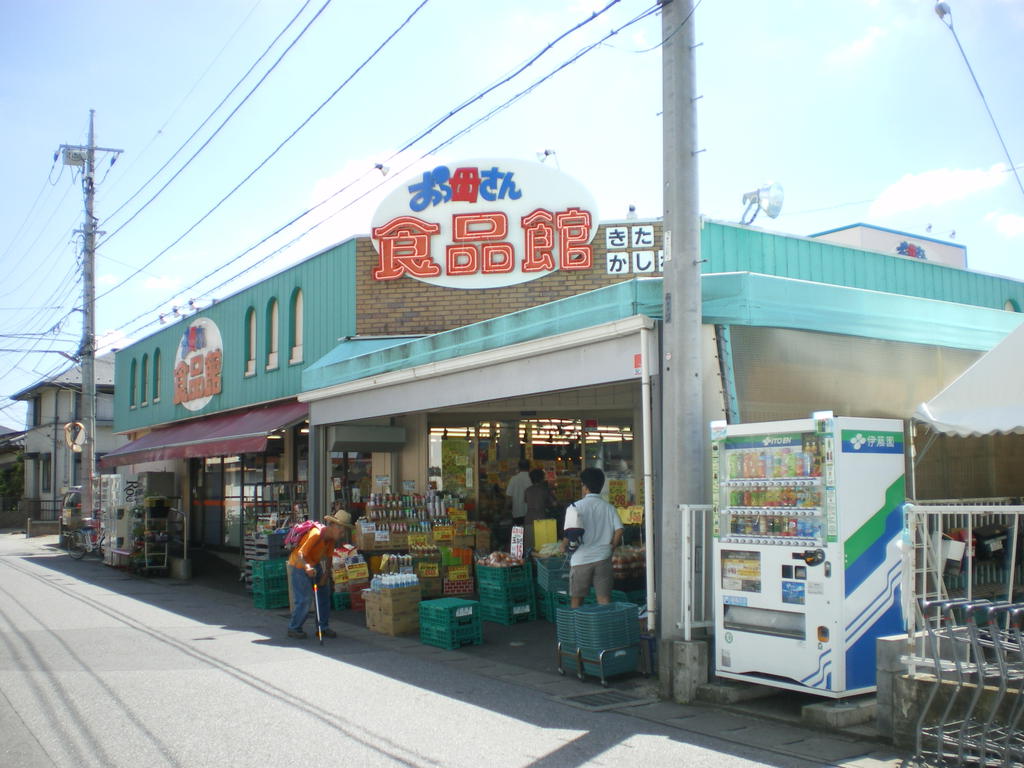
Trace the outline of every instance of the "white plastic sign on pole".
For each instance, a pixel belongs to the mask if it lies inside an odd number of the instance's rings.
[[[525,530],[523,526],[513,526],[511,534],[511,540],[510,553],[513,557],[522,558],[524,553],[524,532]]]

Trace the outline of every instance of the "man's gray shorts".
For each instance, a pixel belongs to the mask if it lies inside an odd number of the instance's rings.
[[[613,584],[613,577],[612,560],[609,558],[601,561],[571,567],[569,593],[571,597],[585,598],[592,585],[598,598],[603,597],[610,600]]]

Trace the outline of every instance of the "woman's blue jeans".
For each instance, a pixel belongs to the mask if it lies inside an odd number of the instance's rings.
[[[288,630],[301,630],[305,621],[312,603],[314,593],[313,588],[314,580],[309,577],[303,569],[288,566],[289,576],[293,592],[294,610],[289,625]],[[317,593],[318,599],[320,623],[319,629],[324,630],[328,628],[331,599],[331,590],[329,585],[320,587]],[[316,574],[314,578],[318,581],[322,578],[324,564],[318,563],[316,567]]]

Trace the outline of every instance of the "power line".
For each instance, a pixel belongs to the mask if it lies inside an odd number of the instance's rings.
[[[206,140],[180,168],[158,189],[156,193],[137,210],[123,223],[100,241],[99,245],[103,245],[108,242],[126,227],[152,203],[192,162],[212,141],[270,75],[316,21],[332,0],[327,0],[324,4],[268,70]],[[124,280],[129,280],[143,270],[141,269]],[[111,289],[115,291],[120,284]],[[202,219],[192,227],[199,225]],[[187,235],[190,230],[180,237]],[[170,248],[179,241],[175,241]]]
[[[262,0],[257,0],[249,11],[203,72],[179,102],[143,149],[134,155],[133,160],[125,170],[126,175],[148,151],[153,144],[162,134],[164,130],[206,77],[223,54],[262,3]],[[136,193],[105,219],[108,220],[141,191],[141,187]],[[142,187],[146,187],[160,171],[152,176]],[[115,187],[120,179],[111,183],[111,190]],[[123,179],[124,175],[119,178]],[[181,149],[183,145],[175,153]]]
[[[193,231],[257,173],[293,138],[368,64],[372,61],[395,36],[410,23],[413,18],[430,0],[422,0],[409,16],[393,31],[387,37],[332,93],[329,97],[325,100],[266,157],[208,211],[172,242],[136,271],[105,292],[98,295],[97,299],[104,297],[123,286],[143,270],[151,265]],[[110,240],[109,235],[104,242]]]
[[[1023,196],[1024,194],[1024,186],[1001,133],[983,92],[957,35],[953,25],[952,13],[947,3],[941,1],[936,5],[935,10],[941,21],[948,27],[961,54],[991,122],[1013,175]]]
[[[555,44],[563,39],[568,35],[593,21],[619,2],[621,0],[613,0],[606,6],[562,33],[551,42],[542,47],[538,53],[530,57],[527,62],[519,67],[510,74],[482,91],[451,110],[443,117],[436,120],[426,129],[390,156],[388,161],[414,145],[441,126],[449,119],[470,106],[481,98],[512,79],[534,63]],[[200,284],[239,259],[265,243],[269,240],[353,186],[373,171],[368,171],[342,187],[324,199],[297,215],[227,262],[201,277],[190,285],[183,288],[178,292],[186,291]],[[382,181],[335,213],[305,231],[296,238],[267,255],[227,280],[205,291],[203,295],[207,295],[218,288],[231,282],[291,245],[331,218],[360,200],[383,185]],[[576,60],[605,40],[613,36],[623,29],[658,11],[658,5],[650,7],[618,30],[614,30],[608,34],[598,43],[587,47],[568,62],[555,70],[557,72],[569,63]],[[156,309],[144,312],[121,325],[118,330],[123,330],[130,325]],[[553,72],[533,85],[527,90],[531,90],[554,74]],[[425,5],[426,0],[421,4],[406,21],[406,23]],[[151,323],[147,323],[134,330],[142,329]],[[463,135],[466,131],[456,133],[456,137]],[[521,92],[516,98],[522,96],[526,92]],[[402,28],[398,28],[392,36],[398,32]],[[453,139],[439,146],[444,146]],[[344,82],[335,93],[343,87]],[[153,262],[151,260],[145,267]],[[474,126],[479,124],[479,120]],[[157,258],[163,254],[158,254]],[[496,113],[492,112],[491,116]]]
[[[596,42],[585,47],[572,57],[491,111],[403,167],[402,171],[461,137],[531,92],[553,76],[625,29],[659,11],[660,5],[653,5],[618,28],[612,30]],[[188,291],[236,261],[350,188],[373,171],[369,171],[339,189],[323,200],[299,214],[223,265],[213,270],[181,290]],[[382,181],[349,202],[341,208],[308,228],[294,238],[221,283],[206,290],[200,295],[206,295],[231,282],[292,245],[386,183]],[[446,118],[435,121],[433,125],[386,159],[391,160],[424,138],[445,122]],[[121,330],[155,310],[149,310],[124,323],[117,330]],[[156,321],[150,321],[132,329],[137,332]],[[477,99],[469,99],[458,110],[464,108]],[[611,7],[613,1],[595,16]],[[456,114],[454,109],[448,116]]]
[[[267,55],[308,6],[311,0],[307,0],[299,10],[276,36],[222,99],[192,133],[174,152],[154,174],[146,181],[125,201],[106,217],[104,223],[108,222],[133,200],[151,183],[158,177],[178,155],[206,125],[248,77],[256,67]],[[143,205],[121,228],[148,206],[166,187],[172,181],[181,173],[210,142],[230,120],[238,110],[260,86],[269,74],[274,70],[284,57],[305,33],[309,26],[308,24],[299,35],[264,75],[254,88],[250,91],[199,149],[152,198]],[[182,104],[194,90],[199,81],[197,82],[182,101]],[[115,235],[120,228],[102,241],[108,240]],[[173,117],[173,113],[165,122],[165,124]],[[326,3],[317,15],[326,8]],[[211,68],[216,60],[210,63]],[[310,24],[317,19],[314,17]]]

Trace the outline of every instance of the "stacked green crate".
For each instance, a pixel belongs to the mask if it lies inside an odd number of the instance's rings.
[[[336,591],[332,593],[332,609],[335,610],[345,609],[350,607],[350,596],[348,592],[338,592]]]
[[[288,592],[286,558],[279,558],[270,560],[252,561],[252,587],[254,606],[263,609],[272,609],[288,607],[289,603]]]
[[[640,659],[640,638],[639,611],[636,605],[617,602],[603,605],[585,605],[577,609],[561,606],[556,609],[556,632],[559,645],[559,667],[560,671],[569,661],[579,675],[588,674],[601,677],[602,681],[607,677],[636,670]]]
[[[584,606],[576,610],[573,618],[576,641],[583,664],[583,671],[588,674],[604,677],[636,670],[639,658],[640,625],[637,605],[624,602],[614,602],[610,604]]]
[[[555,612],[559,604],[556,598],[558,592],[567,593],[569,568],[567,558],[563,556],[553,556],[544,558],[536,557],[534,561],[536,570],[536,598],[537,612],[539,617],[553,623],[557,620]]]
[[[508,625],[524,621],[536,619],[535,590],[530,562],[528,562],[521,566],[496,567],[477,565],[476,572],[481,615],[483,620]]]
[[[480,606],[478,602],[459,598],[442,598],[433,600],[424,600],[419,603],[419,615],[420,637],[422,643],[450,650],[466,645],[480,645],[483,641]]]

